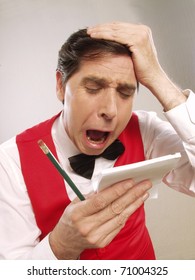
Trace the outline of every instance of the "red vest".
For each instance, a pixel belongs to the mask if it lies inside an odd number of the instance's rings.
[[[56,151],[51,134],[51,129],[55,120],[59,114],[51,119],[29,129],[20,134],[16,137],[16,141],[18,148],[20,157],[21,167],[24,179],[33,208],[37,224],[41,231],[40,239],[44,238],[54,228],[65,209],[70,202],[65,187],[64,180],[38,146],[37,142],[40,138],[46,143],[52,152],[57,157]],[[128,220],[124,227],[108,246],[102,249],[88,249],[83,252],[80,257],[82,259],[129,259],[155,259],[153,248],[145,223],[145,217],[144,208],[142,205],[138,210],[134,212]],[[125,145],[125,152],[117,159],[115,166],[123,165],[141,161],[145,159],[142,140],[139,128],[138,117],[134,114],[125,129],[119,137],[120,141]]]

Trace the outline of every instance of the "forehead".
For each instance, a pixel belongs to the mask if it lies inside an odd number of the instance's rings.
[[[130,56],[124,55],[111,55],[96,59],[92,61],[86,60],[82,61],[82,62],[77,73],[80,77],[80,79],[84,78],[88,76],[92,76],[96,77],[100,79],[106,79],[109,83],[116,82],[125,82],[136,83],[136,79],[135,75],[132,61]]]

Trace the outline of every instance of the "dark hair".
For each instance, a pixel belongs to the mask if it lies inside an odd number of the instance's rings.
[[[122,54],[130,56],[131,54],[129,50],[126,46],[113,41],[98,39],[91,38],[87,33],[87,29],[82,29],[72,34],[62,46],[59,52],[57,70],[63,74],[63,82],[67,81],[76,71],[78,71],[82,61],[87,61],[97,59],[109,54],[117,55]]]

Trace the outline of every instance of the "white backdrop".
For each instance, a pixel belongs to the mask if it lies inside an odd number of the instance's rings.
[[[195,90],[195,56],[194,52],[195,42],[194,30],[195,22],[195,1],[191,0],[184,1],[179,0],[58,0],[0,0],[0,136],[0,143],[13,136],[17,133],[51,116],[61,110],[61,105],[55,97],[55,72],[57,61],[57,54],[59,49],[69,35],[78,29],[99,23],[116,20],[147,24],[152,28],[153,34],[161,64],[173,80],[183,88],[190,88]],[[147,223],[152,236],[158,259],[195,259],[195,200],[161,185],[159,189],[159,198],[155,200],[149,200],[146,204]],[[155,110],[163,117],[161,107],[148,91],[141,87],[135,108],[140,109]]]

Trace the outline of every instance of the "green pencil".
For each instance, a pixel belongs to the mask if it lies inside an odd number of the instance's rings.
[[[85,200],[85,198],[68,175],[62,168],[57,160],[51,152],[45,143],[41,140],[39,140],[38,143],[39,147],[41,148],[45,155],[46,155],[56,168],[75,193],[81,201]]]

